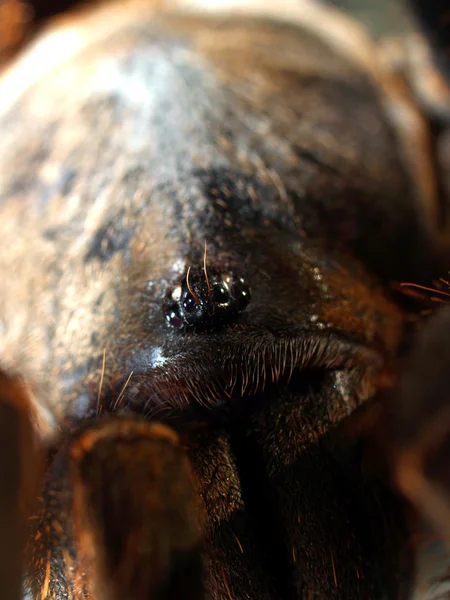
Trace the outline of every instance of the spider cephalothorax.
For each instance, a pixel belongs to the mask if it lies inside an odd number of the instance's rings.
[[[47,33],[0,77],[0,273],[0,436],[6,492],[0,487],[0,585],[8,590],[5,600],[17,600],[24,585],[32,600],[225,600],[373,600],[407,597],[415,582],[406,508],[388,481],[366,467],[363,441],[346,435],[349,421],[372,406],[384,431],[398,429],[389,456],[398,488],[426,514],[442,494],[414,497],[409,459],[422,460],[425,447],[441,483],[446,474],[427,440],[420,446],[423,423],[437,425],[424,400],[423,385],[405,384],[393,402],[399,413],[384,411],[379,396],[394,386],[411,312],[392,290],[407,280],[419,286],[434,277],[436,262],[437,214],[443,211],[426,122],[409,95],[404,80],[390,71],[355,24],[316,2],[289,3],[288,21],[278,3],[245,3],[246,13],[197,5],[194,13],[182,1],[163,7],[134,0],[101,6],[68,18],[57,34]],[[435,365],[434,408],[442,409],[441,363]],[[445,456],[446,420],[442,418],[438,448]],[[446,341],[432,330],[438,354]],[[410,397],[417,399],[416,412],[406,410]]]

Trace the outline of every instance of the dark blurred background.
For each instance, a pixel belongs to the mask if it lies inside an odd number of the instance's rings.
[[[387,35],[392,35],[404,33],[411,30],[413,26],[413,20],[411,17],[411,10],[406,1],[398,0],[329,0],[328,3],[343,9],[355,16],[355,18],[366,26],[374,37],[377,38]]]

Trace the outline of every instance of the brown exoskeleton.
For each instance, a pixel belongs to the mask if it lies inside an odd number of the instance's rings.
[[[415,582],[411,533],[403,502],[363,461],[362,443],[341,435],[349,418],[395,384],[409,312],[395,294],[393,282],[426,283],[445,264],[436,257],[447,242],[439,216],[446,208],[440,191],[429,126],[404,79],[385,65],[359,28],[334,10],[312,3],[229,3],[228,7],[181,1],[165,7],[133,0],[74,14],[40,37],[4,71],[0,80],[0,271],[3,277],[0,292],[0,430],[2,466],[0,568],[5,600],[22,597],[21,587],[33,599],[307,599],[408,598]],[[393,469],[402,492],[417,501],[405,475],[411,448],[399,434]]]

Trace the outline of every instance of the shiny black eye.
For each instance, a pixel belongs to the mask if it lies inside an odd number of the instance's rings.
[[[233,295],[236,300],[237,306],[239,310],[243,310],[248,304],[251,298],[250,288],[249,287],[243,278],[239,278],[239,279],[235,281],[233,288]]]
[[[172,310],[166,314],[166,319],[170,325],[174,326],[172,327],[180,328],[184,325],[184,321],[176,311]]]
[[[194,312],[198,303],[196,301],[192,294],[188,293],[183,300],[183,303],[182,303],[184,311],[188,312]]]
[[[213,289],[211,297],[212,301],[217,304],[226,304],[230,299],[230,294],[227,288],[223,285],[217,285]]]

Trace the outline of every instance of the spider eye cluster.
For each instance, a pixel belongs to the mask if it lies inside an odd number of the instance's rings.
[[[232,273],[220,273],[213,269],[208,269],[207,274],[202,268],[195,269],[191,268],[181,282],[169,291],[164,303],[163,308],[166,319],[171,326],[178,328],[188,327],[206,330],[212,330],[220,328],[232,322],[235,317],[247,307],[251,296],[250,289],[244,278]]]

